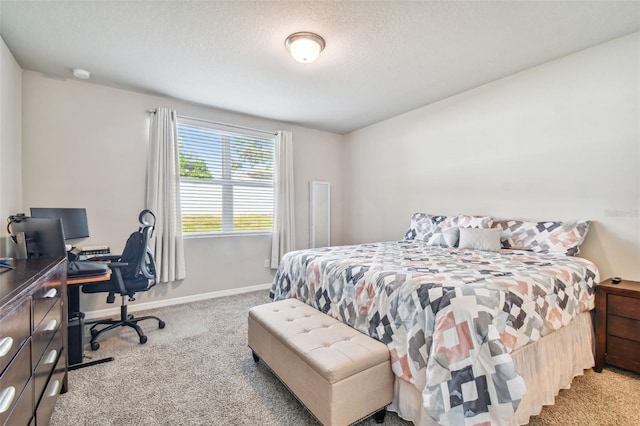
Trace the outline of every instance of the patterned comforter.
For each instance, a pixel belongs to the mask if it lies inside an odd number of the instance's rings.
[[[577,314],[594,308],[594,287],[598,280],[598,269],[588,260],[556,254],[535,254],[526,251],[504,250],[500,253],[435,247],[416,241],[396,241],[296,251],[284,255],[269,294],[274,301],[293,297],[387,344],[390,349],[393,373],[422,391],[424,408],[433,419],[444,425],[504,424],[515,412],[527,387],[512,362],[511,352],[568,324]]]

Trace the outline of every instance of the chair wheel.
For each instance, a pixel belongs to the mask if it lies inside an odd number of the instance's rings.
[[[147,336],[143,336],[145,335],[141,336],[140,337],[140,344],[145,344],[147,341]]]
[[[91,342],[90,345],[91,350],[93,350],[94,351],[99,349],[100,345],[98,342]]]
[[[165,328],[166,324],[164,321],[160,320],[159,323],[159,328],[161,329]]]

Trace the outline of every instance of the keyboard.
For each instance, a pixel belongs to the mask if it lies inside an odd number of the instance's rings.
[[[80,277],[84,277],[99,276],[103,275],[107,273],[109,269],[107,264],[98,262],[78,261],[69,261],[67,269],[67,276],[71,278]]]

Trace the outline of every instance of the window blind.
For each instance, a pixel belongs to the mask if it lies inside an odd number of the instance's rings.
[[[180,166],[181,213],[184,233],[215,233],[228,232],[271,231],[273,226],[274,192],[274,137],[262,137],[242,132],[223,130],[214,126],[188,124],[179,119],[177,131],[178,135]]]

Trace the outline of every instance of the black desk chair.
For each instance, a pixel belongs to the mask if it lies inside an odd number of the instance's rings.
[[[140,344],[147,343],[147,337],[137,323],[144,320],[151,319],[157,320],[160,329],[165,328],[165,322],[154,316],[135,317],[127,313],[126,297],[133,302],[135,293],[147,291],[156,284],[157,276],[154,258],[148,246],[155,224],[155,215],[149,210],[143,210],[139,216],[140,227],[137,232],[132,233],[128,239],[122,254],[118,256],[101,256],[91,260],[110,261],[109,267],[112,271],[111,280],[82,285],[82,293],[108,293],[107,303],[114,303],[116,293],[120,294],[122,298],[120,319],[110,319],[87,322],[86,324],[93,324],[90,329],[91,335],[90,348],[96,351],[99,347],[99,343],[95,340],[104,332],[124,326],[133,328],[138,333]],[[98,329],[102,324],[107,327]],[[153,222],[148,221],[147,217],[151,218]]]

